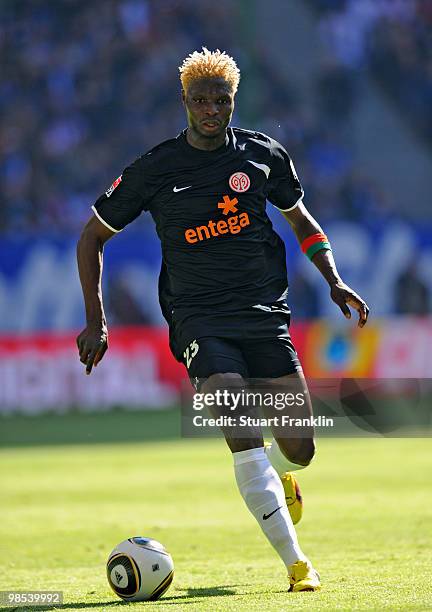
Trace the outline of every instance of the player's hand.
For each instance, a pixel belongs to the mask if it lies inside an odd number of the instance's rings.
[[[369,309],[367,305],[359,295],[343,282],[341,281],[331,284],[330,294],[332,299],[340,308],[345,317],[349,319],[351,318],[351,313],[348,305],[358,311],[359,317],[358,325],[361,329],[366,324],[369,313]]]
[[[88,325],[78,336],[76,340],[79,352],[80,361],[86,365],[86,374],[89,375],[94,367],[101,361],[108,347],[108,331],[105,324],[94,326]]]

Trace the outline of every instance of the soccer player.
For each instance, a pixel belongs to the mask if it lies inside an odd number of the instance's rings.
[[[349,305],[359,313],[358,326],[363,327],[368,317],[368,308],[364,301],[341,280],[334,262],[330,244],[322,229],[303,204],[303,191],[290,158],[283,146],[265,134],[229,126],[240,76],[236,62],[224,52],[204,49],[187,56],[179,70],[188,127],[177,136],[156,146],[133,162],[92,207],[94,214],[83,230],[78,245],[78,265],[85,303],[87,325],[77,338],[80,359],[89,375],[102,359],[108,347],[108,333],[102,298],[101,281],[104,243],[145,211],[151,212],[162,247],[163,259],[159,284],[160,304],[170,329],[170,346],[174,356],[186,366],[190,378],[203,394],[224,388],[243,389],[247,378],[264,379],[276,388],[294,381],[306,391],[306,384],[298,357],[289,335],[290,310],[287,305],[287,277],[284,244],[274,230],[266,212],[267,200],[285,215],[302,248],[329,284],[331,297],[348,319],[351,315]],[[302,508],[298,486],[292,472],[308,465],[314,454],[313,430],[301,437],[275,430],[273,442],[265,447],[260,427],[252,427],[239,437],[228,428],[223,430],[233,457],[236,482],[247,506],[287,567],[290,591],[316,590],[320,588],[319,576],[299,545],[293,524],[300,519]],[[305,417],[313,413],[308,399],[295,415]]]

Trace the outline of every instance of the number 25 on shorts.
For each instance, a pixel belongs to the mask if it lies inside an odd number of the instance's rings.
[[[196,340],[193,340],[186,348],[183,354],[183,356],[185,360],[187,369],[189,369],[191,362],[198,352],[199,348],[199,345]]]

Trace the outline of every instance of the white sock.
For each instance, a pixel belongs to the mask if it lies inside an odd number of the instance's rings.
[[[277,442],[274,438],[270,445],[266,445],[265,452],[271,464],[277,472],[280,477],[286,472],[290,472],[299,470],[303,469],[308,466],[293,463],[288,459],[285,456],[280,449]]]
[[[247,506],[258,522],[264,533],[287,567],[300,559],[307,560],[302,552],[298,543],[297,537],[285,500],[285,496],[281,481],[265,454],[264,448],[260,447],[233,453],[235,477],[241,494]]]

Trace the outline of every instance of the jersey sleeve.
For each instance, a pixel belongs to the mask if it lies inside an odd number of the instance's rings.
[[[148,202],[150,198],[151,186],[151,176],[144,162],[142,156],[125,169],[121,175],[116,179],[107,191],[98,198],[92,208],[93,212],[104,225],[114,232],[119,232],[140,215],[142,211],[148,210]]]
[[[295,208],[304,196],[304,192],[299,180],[292,161],[284,147],[275,141],[273,141],[274,145],[271,151],[271,159],[270,190],[268,194],[268,200],[279,210],[286,212]]]

